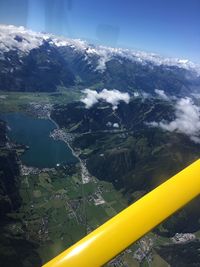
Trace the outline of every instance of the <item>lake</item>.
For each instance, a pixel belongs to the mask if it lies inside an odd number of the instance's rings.
[[[49,137],[50,132],[56,127],[52,121],[48,120],[35,118],[21,113],[9,113],[1,116],[2,119],[6,121],[11,130],[7,132],[9,136],[12,141],[29,146],[29,148],[21,157],[23,164],[40,168],[51,168],[55,167],[59,163],[76,163],[78,159],[74,157],[70,149],[67,144],[61,141],[56,141]]]

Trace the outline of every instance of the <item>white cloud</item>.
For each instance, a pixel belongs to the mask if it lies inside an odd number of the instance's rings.
[[[118,123],[114,123],[113,126],[115,128],[119,128],[119,124]]]
[[[106,126],[111,127],[112,125],[113,124],[109,121],[110,122],[107,122]]]
[[[184,134],[185,134],[190,137],[190,139],[196,143],[200,143],[200,107],[196,106],[193,102],[191,98],[183,98],[176,102],[175,111],[176,119],[168,123],[164,121],[158,122],[152,122],[147,124],[153,127],[159,127],[165,130],[172,132],[178,132]]]
[[[138,97],[139,97],[139,93],[138,92],[134,92],[133,94],[135,98]]]
[[[127,93],[123,93],[117,90],[111,90],[103,89],[99,94],[100,99],[101,99],[107,102],[108,103],[110,103],[113,107],[113,109],[116,109],[118,105],[121,101],[126,103],[128,104],[130,100],[130,95]]]
[[[199,99],[200,99],[200,94],[198,93],[193,93],[191,94],[194,98]]]
[[[96,53],[99,57],[98,64],[96,68],[97,71],[104,72],[106,69],[106,64],[112,57],[108,50],[102,47],[97,51],[96,49]]]
[[[86,97],[82,98],[81,101],[82,102],[85,104],[86,108],[90,108],[99,101],[99,96],[97,92],[94,90],[86,89],[83,91],[86,95]]]
[[[169,97],[165,94],[164,90],[155,89],[155,92],[158,96],[164,100],[169,100]]]
[[[102,100],[106,102],[111,104],[113,108],[113,110],[117,109],[118,106],[121,101],[122,101],[128,104],[130,100],[130,95],[127,93],[123,93],[117,90],[110,90],[104,89],[100,92],[98,93],[97,91],[89,89],[86,89],[83,91],[86,96],[80,100],[85,104],[86,108],[90,108],[99,101]]]

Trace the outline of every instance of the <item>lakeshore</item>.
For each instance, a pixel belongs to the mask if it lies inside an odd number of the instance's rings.
[[[68,146],[68,145],[60,140],[54,140],[49,136],[51,131],[58,127],[52,120],[46,119],[41,119],[33,117],[20,113],[9,113],[3,115],[2,119],[6,121],[10,129],[8,132],[8,135],[11,141],[18,144],[22,144],[29,148],[19,157],[23,164],[29,167],[42,168],[54,168],[58,164],[62,164],[75,163],[79,160],[72,154],[72,150]]]

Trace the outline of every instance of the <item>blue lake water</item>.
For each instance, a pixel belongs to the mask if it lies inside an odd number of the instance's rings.
[[[49,137],[51,131],[56,128],[52,121],[30,117],[30,116],[20,113],[9,113],[1,116],[7,123],[11,130],[7,133],[12,141],[29,146],[29,148],[21,157],[22,162],[28,166],[32,166],[40,168],[44,168],[46,167],[50,168],[55,167],[57,163],[74,163],[78,161],[73,155],[70,149],[67,144],[61,141],[56,141]]]

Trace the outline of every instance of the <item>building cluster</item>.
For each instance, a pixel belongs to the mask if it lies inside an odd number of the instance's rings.
[[[55,170],[52,168],[45,168],[41,169],[34,167],[28,166],[21,164],[20,167],[20,172],[22,176],[34,175],[38,174],[42,172],[47,172]]]
[[[49,118],[52,110],[52,104],[48,103],[49,104],[40,104],[35,102],[31,102],[29,108],[29,109],[31,113],[32,114],[39,118],[44,119],[45,119]]]
[[[176,244],[179,244],[189,242],[195,240],[196,238],[195,234],[187,233],[176,233],[174,237],[172,237],[172,242]]]
[[[142,239],[138,242],[139,246],[139,247],[134,253],[134,259],[135,259],[140,262],[142,262],[145,258],[149,263],[153,261],[152,251],[153,243],[152,239],[148,238],[144,238]]]

